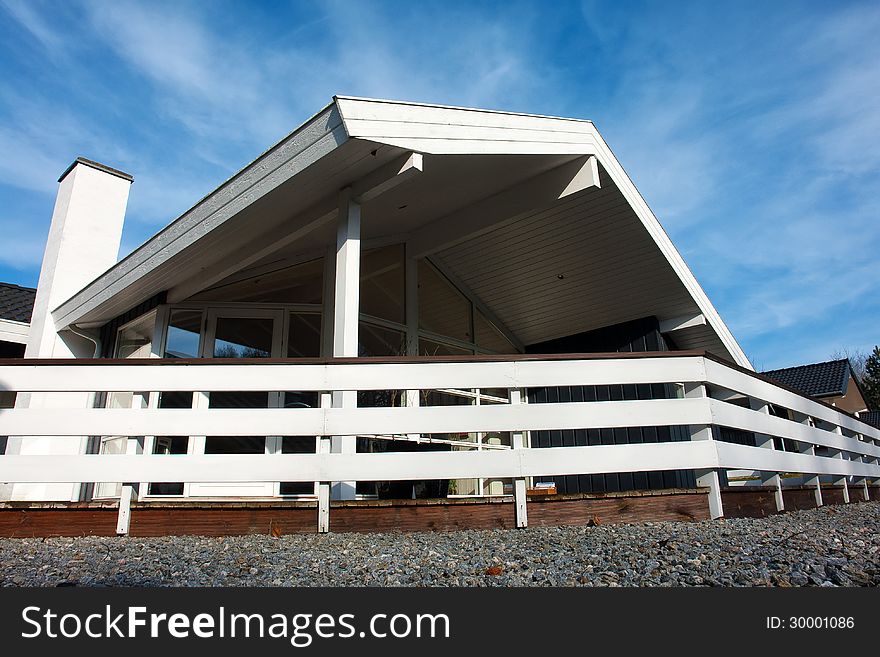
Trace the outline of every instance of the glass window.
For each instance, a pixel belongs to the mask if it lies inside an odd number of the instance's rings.
[[[476,343],[480,348],[489,350],[498,353],[517,353],[516,349],[498,329],[476,308],[474,311],[474,324]]]
[[[217,317],[213,355],[216,358],[266,358],[271,357],[274,324],[274,320],[270,318],[251,318]]]
[[[397,356],[406,354],[406,337],[404,331],[373,325],[362,321],[359,325],[359,342],[358,357],[381,356]]]
[[[323,295],[323,276],[324,264],[323,257],[303,263],[262,272],[242,279],[243,273],[232,275],[230,282],[223,282],[193,296],[189,300],[198,301],[247,302],[252,303],[306,303],[321,304]]]
[[[420,329],[447,336],[466,342],[472,342],[471,323],[471,305],[468,299],[430,264],[424,260],[420,260],[418,266],[419,310],[419,325]]]
[[[202,325],[202,311],[176,310],[171,313],[163,358],[196,358],[200,356],[199,349],[200,334]]]
[[[155,313],[151,313],[132,322],[120,329],[117,335],[116,352],[116,358],[149,358],[151,354],[152,338],[155,322]]]
[[[360,274],[360,312],[365,314],[400,323],[405,322],[404,302],[405,298],[405,285],[404,244],[397,244],[363,252],[361,257]]]
[[[450,345],[427,339],[419,339],[419,355],[424,356],[462,355],[472,355],[474,350]]]
[[[317,438],[314,436],[287,436],[282,438],[282,448],[281,450],[283,454],[312,454],[317,452]],[[280,495],[314,495],[315,491],[314,482],[280,482]]]
[[[162,455],[178,455],[187,453],[189,438],[185,436],[164,436],[162,437],[156,437],[153,449],[153,454]],[[180,482],[155,482],[149,484],[149,495],[183,495],[184,489],[184,484]]]
[[[290,317],[287,352],[287,358],[302,358],[319,357],[321,353],[321,315],[317,313],[292,313]]]
[[[261,454],[265,453],[265,437],[250,436],[245,437],[233,436],[223,436],[219,437],[207,437],[205,443],[205,454]]]

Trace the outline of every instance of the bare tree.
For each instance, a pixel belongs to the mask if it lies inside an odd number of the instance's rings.
[[[852,368],[853,373],[860,382],[864,381],[866,370],[866,363],[869,356],[868,352],[852,348],[844,348],[833,351],[829,357],[833,360],[848,359]]]

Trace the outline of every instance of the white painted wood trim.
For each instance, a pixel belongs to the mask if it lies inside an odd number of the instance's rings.
[[[107,365],[77,365],[75,361],[57,365],[32,365],[25,363],[0,367],[0,384],[7,390],[25,392],[81,391],[244,391],[289,390],[293,380],[298,391],[398,389],[496,388],[583,385],[600,385],[702,381],[705,376],[703,358],[696,356],[610,360],[540,360],[461,362],[374,363],[301,365],[297,364],[182,364],[154,365],[131,363]]]
[[[22,344],[27,344],[30,327],[28,323],[19,322],[11,320],[0,318],[0,341]]]
[[[711,441],[698,444],[685,442],[521,450],[417,453],[305,454],[251,455],[133,456],[124,455],[38,456],[10,456],[0,459],[0,481],[18,482],[127,480],[213,482],[327,481],[366,480],[379,477],[385,480],[485,478],[519,478],[542,475],[555,476],[572,473],[595,474],[605,472],[628,472],[717,467],[718,460]]]
[[[506,405],[358,408],[336,405],[329,409],[132,409],[11,409],[0,413],[0,435],[48,435],[57,436],[110,435],[131,436],[154,435],[267,436],[278,435],[317,435],[350,436],[376,434],[499,432],[551,429],[616,428],[631,426],[658,426],[712,423],[709,399],[660,400]]]

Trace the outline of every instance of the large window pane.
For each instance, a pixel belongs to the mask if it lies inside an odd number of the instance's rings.
[[[160,455],[180,455],[188,453],[188,446],[189,438],[185,436],[168,436],[164,437],[157,437],[154,443],[153,454]],[[149,485],[149,495],[183,495],[184,489],[184,484],[180,482],[154,482]]]
[[[404,247],[402,243],[363,252],[361,257],[360,278],[360,312],[365,314],[400,323],[405,321],[404,305],[405,293]]]
[[[359,342],[358,357],[381,356],[397,356],[406,354],[406,340],[404,331],[374,325],[360,321],[359,328]]]
[[[155,321],[155,313],[151,313],[121,328],[117,335],[116,358],[149,358],[151,354],[152,338]]]
[[[164,358],[196,358],[200,356],[199,349],[199,342],[202,323],[202,311],[176,310],[171,313],[164,354]]]
[[[261,436],[207,436],[205,442],[205,454],[261,454],[265,452],[266,437]],[[246,409],[263,409],[268,408],[269,393],[248,391],[246,392],[214,392],[210,393],[209,408]]]
[[[321,315],[317,313],[292,313],[290,319],[288,337],[287,358],[300,358],[319,357],[321,346]]]
[[[442,343],[436,341],[425,339],[419,339],[419,355],[424,356],[466,355],[472,355],[474,350]]]
[[[480,348],[489,350],[498,353],[517,353],[516,349],[507,339],[479,310],[474,309],[474,326],[476,343]]]
[[[216,329],[213,356],[217,358],[267,358],[271,356],[273,336],[274,321],[270,318],[239,318],[219,317],[216,322]]]
[[[361,322],[359,326],[359,357],[378,356],[396,356],[405,354],[406,339],[403,331],[381,327]],[[378,407],[399,406],[403,404],[403,393],[399,390],[366,390],[357,392],[357,403],[359,407]]]
[[[426,260],[420,260],[418,268],[419,307],[419,323],[420,329],[447,336],[466,342],[472,342],[471,325],[471,305],[468,299],[431,265]]]
[[[317,438],[314,436],[287,436],[282,438],[282,448],[281,450],[283,454],[312,454],[317,452]],[[314,486],[314,482],[280,482],[280,495],[314,495],[315,490]]]

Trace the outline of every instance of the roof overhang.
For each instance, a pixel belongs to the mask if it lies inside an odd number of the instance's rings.
[[[0,318],[0,341],[21,344],[27,344],[30,326],[28,323],[15,321],[3,318]]]
[[[319,253],[334,243],[336,211],[340,189],[351,188],[363,203],[362,237],[366,242],[406,238],[420,255],[429,255],[454,279],[470,289],[527,343],[559,336],[522,309],[522,301],[494,295],[488,277],[482,282],[473,251],[504,247],[513,255],[518,240],[528,239],[528,227],[545,220],[561,233],[590,224],[603,236],[602,248],[591,255],[592,265],[570,268],[569,286],[588,276],[613,275],[627,290],[594,295],[590,300],[596,307],[633,294],[632,310],[621,306],[611,311],[570,313],[555,331],[574,325],[586,331],[596,322],[612,323],[655,313],[683,348],[708,348],[749,368],[748,360],[660,225],[592,123],[582,120],[337,96],[331,104],[53,312],[57,325],[99,326],[159,292],[167,291],[171,300],[182,299],[239,269],[287,254]],[[629,269],[638,266],[664,287],[663,294],[625,274],[627,268],[606,260],[613,243],[622,255],[628,248],[634,255]],[[537,299],[552,297],[567,307],[579,292],[573,288],[554,297],[543,294],[549,281],[537,281],[534,288]],[[578,258],[577,241],[568,240],[565,253],[556,254],[559,264]],[[528,257],[528,249],[508,259]],[[560,314],[550,306],[541,312]]]

